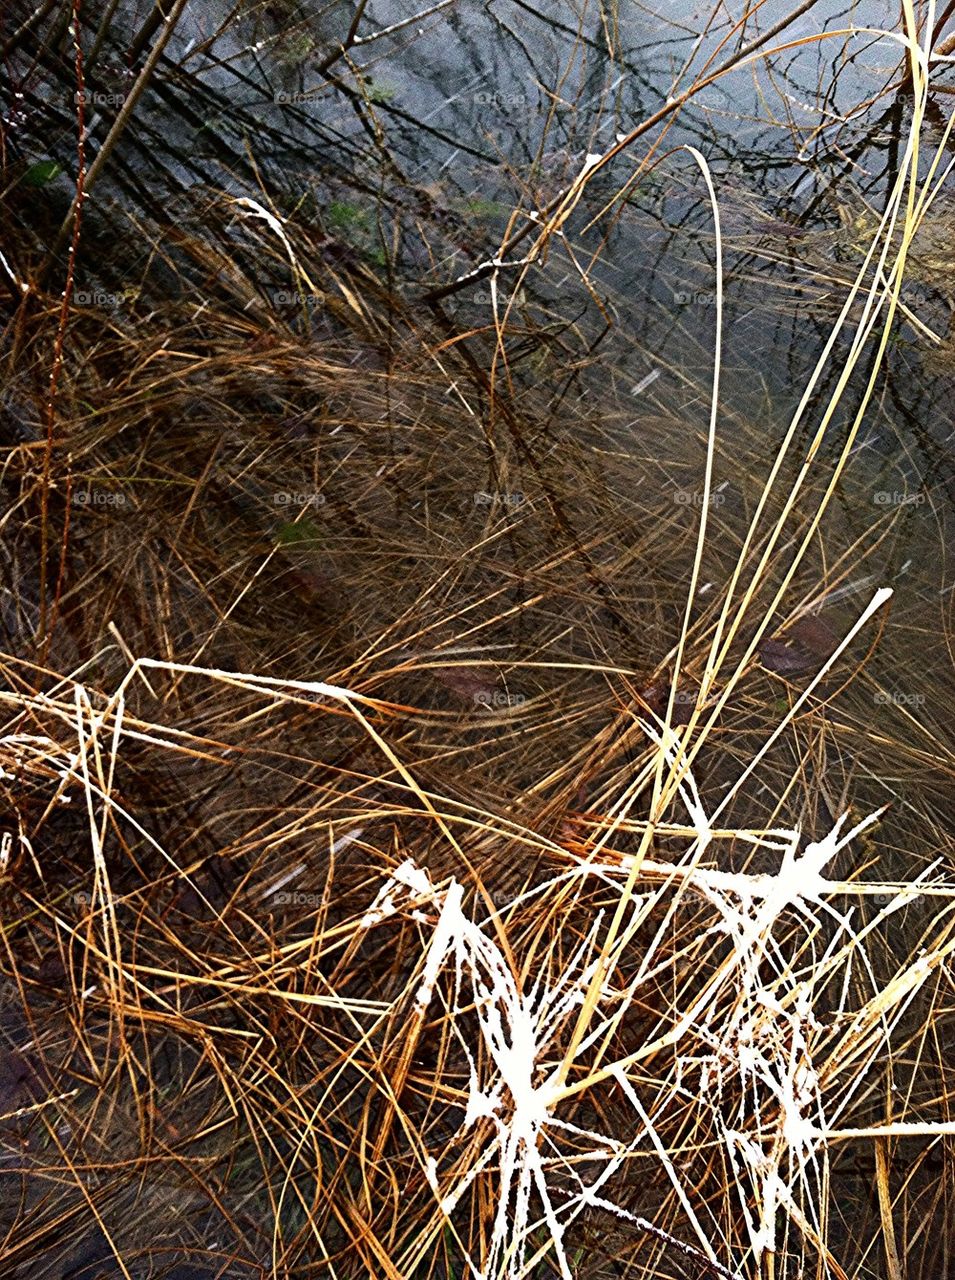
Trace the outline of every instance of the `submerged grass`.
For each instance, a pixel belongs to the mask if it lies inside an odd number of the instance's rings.
[[[99,300],[59,299],[35,283],[47,260],[26,230],[5,260],[14,280],[31,281],[5,332],[2,792],[4,796],[0,1123],[4,1274],[406,1277],[947,1276],[952,1270],[953,903],[950,726],[886,691],[912,638],[885,624],[890,592],[879,579],[902,509],[847,532],[836,508],[894,323],[910,247],[940,180],[945,150],[920,156],[928,68],[906,8],[914,110],[900,174],[846,289],[817,371],[769,460],[766,429],[721,404],[722,286],[716,281],[714,373],[699,415],[642,411],[581,330],[531,322],[518,303],[529,263],[501,264],[514,249],[543,265],[609,154],[590,161],[533,226],[510,227],[483,266],[493,321],[463,327],[447,309],[454,282],[434,287],[425,306],[361,248],[371,224],[336,197],[322,223],[270,200],[194,190],[170,218],[136,220],[148,264],[97,283]],[[720,190],[696,153],[709,195],[720,269]],[[821,408],[813,386],[837,359],[837,375]]]

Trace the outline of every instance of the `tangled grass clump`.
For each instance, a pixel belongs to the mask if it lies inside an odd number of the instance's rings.
[[[136,279],[101,280],[122,309],[71,297],[85,267],[74,235],[63,299],[43,283],[57,256],[21,226],[4,265],[16,288],[3,351],[0,835],[0,1255],[10,1277],[435,1277],[752,1277],[948,1275],[952,1271],[953,863],[948,809],[955,756],[946,716],[890,686],[901,671],[910,688],[931,642],[923,621],[887,620],[901,508],[879,509],[861,533],[837,515],[900,301],[909,249],[935,199],[945,139],[927,160],[920,147],[930,61],[907,8],[914,115],[898,173],[807,388],[781,433],[723,409],[721,205],[707,162],[695,151],[715,229],[714,368],[698,414],[647,408],[581,327],[542,321],[522,292],[563,244],[586,292],[593,283],[571,249],[572,216],[598,173],[643,136],[642,126],[586,161],[565,187],[473,270],[417,296],[277,199],[192,190],[168,217],[138,223],[149,254]],[[936,704],[950,705],[952,632],[939,605]],[[465,325],[452,298],[486,280],[490,321]],[[832,395],[820,406],[813,393],[834,364]],[[760,54],[746,45],[718,75]]]

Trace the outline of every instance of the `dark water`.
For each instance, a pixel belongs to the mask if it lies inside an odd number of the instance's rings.
[[[787,7],[776,0],[738,37],[720,20],[699,40],[703,7],[622,5],[606,13],[599,6],[452,3],[410,25],[401,25],[422,7],[409,3],[371,3],[359,24],[364,42],[330,68],[331,84],[320,68],[336,36],[348,28],[351,6],[245,6],[209,44],[228,7],[189,9],[169,51],[213,96],[192,129],[156,101],[156,130],[179,137],[189,161],[174,169],[184,185],[213,176],[234,192],[258,197],[257,185],[215,161],[217,145],[233,155],[249,144],[269,181],[296,199],[327,200],[329,182],[344,181],[333,215],[342,239],[374,263],[397,234],[409,284],[443,284],[485,260],[518,210],[518,222],[569,186],[590,154],[602,153],[687,85],[708,60],[716,66],[783,16]],[[715,260],[712,214],[698,167],[682,145],[695,145],[710,163],[725,241],[724,400],[728,408],[762,418],[770,442],[779,437],[845,295],[898,166],[910,115],[910,100],[879,92],[899,77],[899,44],[860,32],[829,37],[734,69],[599,173],[567,223],[568,240],[522,278],[520,295],[537,324],[573,316],[588,334],[602,333],[599,386],[608,373],[635,392],[635,414],[647,406],[694,409],[709,380],[713,356]],[[861,436],[876,492],[904,492],[920,485],[947,507],[953,489],[948,379],[925,374],[923,341],[903,322]],[[882,3],[816,5],[779,40],[885,24],[891,17]],[[931,264],[915,271],[906,296],[941,337],[947,334],[950,299]],[[491,286],[484,280],[447,302],[454,321],[464,324],[490,320]],[[839,351],[819,382],[816,404],[825,404],[840,369]],[[421,223],[447,231],[443,255],[435,257]],[[652,145],[658,165],[639,179],[633,176]],[[874,460],[900,457],[906,462],[882,475]],[[517,278],[512,269],[497,277],[505,299]],[[597,308],[583,275],[607,310]]]

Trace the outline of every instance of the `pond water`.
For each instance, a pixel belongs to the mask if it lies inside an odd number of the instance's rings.
[[[214,160],[217,147],[236,158],[249,146],[268,183],[298,203],[311,197],[327,208],[329,181],[344,180],[329,214],[337,236],[379,267],[397,244],[408,292],[467,274],[507,231],[568,187],[587,159],[652,115],[707,63],[717,66],[785,15],[779,0],[761,7],[758,22],[731,38],[727,19],[715,21],[700,39],[700,14],[679,5],[541,6],[507,1],[487,5],[451,3],[433,10],[409,3],[372,3],[363,11],[361,44],[325,76],[320,70],[335,33],[347,28],[350,6],[212,5],[187,10],[168,53],[191,76],[177,90],[191,95],[191,118],[154,96],[150,104],[157,134],[175,139],[182,152],[170,169],[183,184],[216,181],[240,195],[258,196],[257,182]],[[634,409],[698,407],[712,367],[715,305],[713,216],[697,164],[681,146],[695,145],[707,158],[719,202],[725,277],[722,396],[727,408],[762,420],[770,445],[780,438],[864,252],[899,160],[912,104],[904,97],[878,95],[900,75],[898,41],[856,30],[751,61],[724,76],[600,173],[566,223],[567,241],[521,278],[518,297],[537,326],[572,315],[587,338],[603,332],[594,394],[613,381],[634,391]],[[919,492],[944,511],[953,490],[948,372],[925,368],[929,340],[902,322],[858,444],[876,492]],[[929,250],[923,263],[915,252],[904,299],[942,340],[948,337],[951,289]],[[785,41],[884,24],[886,8],[873,4],[818,4],[786,30]],[[486,278],[448,300],[450,315],[461,325],[489,323],[492,291]],[[810,413],[831,395],[846,347],[843,341],[823,374]],[[947,251],[949,208],[944,194],[939,203],[936,259]],[[513,269],[497,277],[502,299],[516,286]],[[652,142],[657,164],[639,173]]]

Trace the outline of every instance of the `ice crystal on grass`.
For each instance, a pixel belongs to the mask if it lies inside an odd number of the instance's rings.
[[[602,919],[600,915],[561,972],[551,975],[549,984],[540,975],[527,992],[521,989],[498,942],[466,916],[463,907],[463,886],[453,879],[446,889],[429,888],[439,914],[424,956],[424,971],[414,999],[415,1012],[422,1018],[434,997],[438,975],[445,967],[453,976],[452,1026],[470,1065],[471,1082],[461,1126],[465,1130],[481,1119],[490,1119],[495,1129],[480,1158],[463,1178],[441,1187],[434,1159],[428,1163],[429,1178],[444,1212],[451,1214],[476,1175],[492,1165],[499,1171],[498,1203],[490,1246],[482,1269],[471,1261],[474,1276],[489,1277],[501,1271],[513,1277],[523,1274],[531,1229],[531,1193],[537,1193],[563,1276],[572,1276],[563,1246],[564,1226],[559,1218],[565,1206],[557,1203],[547,1174],[550,1167],[561,1162],[551,1131],[560,1130],[594,1142],[594,1156],[620,1155],[622,1144],[559,1119],[553,1112],[558,1096],[556,1067],[545,1065],[559,1056],[557,1040],[571,1013],[579,1007],[597,966],[592,958]],[[421,896],[425,871],[405,863],[390,877],[365,920],[379,920],[384,903],[392,907],[403,892]],[[469,1007],[476,1013],[483,1047],[495,1068],[491,1080],[481,1080],[476,1047],[464,1041],[459,1020]]]
[[[817,1052],[834,1025],[834,1015],[817,1010],[817,994],[831,977],[854,962],[868,966],[851,912],[840,912],[832,902],[846,886],[825,877],[834,858],[876,815],[843,834],[845,814],[824,839],[804,845],[798,830],[746,834],[779,858],[776,873],[733,873],[700,864],[701,851],[717,839],[689,770],[677,790],[690,818],[684,861],[671,864],[646,859],[640,868],[668,912],[688,894],[710,914],[703,936],[724,941],[724,951],[683,1008],[675,1007],[671,1031],[657,1042],[593,1071],[590,1053],[620,1021],[620,1010],[660,962],[652,942],[635,986],[614,991],[601,947],[606,917],[599,912],[571,955],[551,955],[522,983],[489,920],[474,922],[464,910],[464,888],[454,877],[441,889],[409,859],[384,884],[362,924],[366,928],[405,908],[427,928],[411,1007],[422,1021],[436,999],[444,1002],[448,1024],[469,1066],[470,1085],[460,1118],[461,1135],[482,1121],[493,1129],[469,1165],[442,1172],[440,1157],[429,1155],[425,1171],[441,1211],[451,1217],[479,1175],[496,1179],[494,1225],[482,1258],[468,1264],[478,1279],[528,1276],[540,1255],[542,1231],[561,1275],[571,1280],[565,1230],[584,1209],[598,1205],[724,1276],[719,1229],[661,1135],[677,1107],[693,1109],[700,1131],[718,1134],[734,1174],[753,1266],[777,1249],[780,1212],[810,1236],[821,1234],[818,1206],[824,1201],[824,1168],[829,1120]],[[651,1150],[673,1189],[693,1244],[614,1203],[605,1185],[640,1145]],[[631,1109],[633,1127],[613,1137],[574,1125],[561,1112],[578,1085],[568,1086],[568,1036],[600,972],[590,1019],[573,1048],[570,1065],[613,1090]],[[632,873],[633,860],[580,863],[570,877],[613,884]],[[652,1078],[632,1076],[635,1065],[666,1045],[672,1051]],[[681,749],[672,734],[657,743],[672,768],[678,767]],[[563,1154],[561,1138],[574,1140],[574,1159]],[[599,1167],[587,1182],[579,1169]]]

